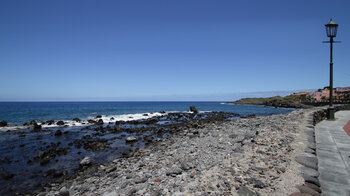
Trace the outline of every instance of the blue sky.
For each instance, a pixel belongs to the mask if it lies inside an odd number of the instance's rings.
[[[334,46],[334,86],[350,86],[350,60],[349,56],[350,14],[350,1],[292,0],[280,1],[262,0],[148,0],[108,1],[76,0],[72,1],[64,0],[0,0],[0,101],[14,101],[123,100],[229,100],[240,94],[263,95],[259,92],[287,92],[300,89],[317,89],[329,84],[329,45],[321,42],[327,39],[324,26],[332,17],[339,26],[337,38],[343,42]]]

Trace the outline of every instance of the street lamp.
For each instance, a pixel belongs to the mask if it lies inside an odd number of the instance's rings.
[[[336,37],[338,25],[334,21],[333,23],[332,18],[329,23],[325,25],[326,29],[327,36],[330,38],[330,41],[326,41],[323,43],[330,43],[330,83],[329,87],[330,91],[329,98],[329,106],[327,114],[327,118],[330,120],[334,120],[334,115],[335,111],[333,105],[333,43],[340,43],[338,42],[333,40],[334,37]]]

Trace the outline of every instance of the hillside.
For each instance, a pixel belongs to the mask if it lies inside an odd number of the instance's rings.
[[[244,98],[233,102],[229,102],[226,104],[232,104],[251,105],[262,105],[275,107],[292,108],[305,108],[305,105],[301,104],[300,101],[300,95],[296,95],[292,94],[294,95],[290,95],[283,97],[279,96],[264,98]]]

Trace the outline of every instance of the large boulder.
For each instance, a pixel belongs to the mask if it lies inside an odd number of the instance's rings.
[[[196,114],[198,113],[198,110],[195,106],[191,105],[190,107],[190,111]]]

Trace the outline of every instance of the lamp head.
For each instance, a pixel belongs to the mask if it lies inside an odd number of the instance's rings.
[[[329,23],[325,25],[326,29],[327,36],[330,37],[336,37],[337,32],[338,24],[337,24],[331,19]]]

